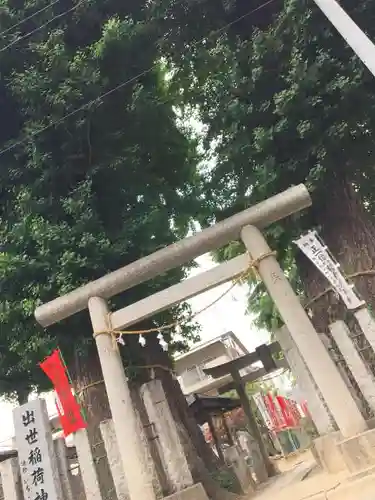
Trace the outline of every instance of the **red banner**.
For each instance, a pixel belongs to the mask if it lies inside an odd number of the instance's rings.
[[[265,403],[273,425],[273,430],[278,430],[283,427],[283,423],[280,419],[277,413],[277,409],[276,408],[271,394],[269,392],[264,398]]]
[[[43,370],[53,383],[56,393],[58,401],[56,405],[60,421],[65,437],[75,432],[80,429],[85,428],[86,424],[82,416],[79,404],[77,402],[73,394],[59,350],[56,350],[40,364],[41,369]]]
[[[298,427],[301,419],[301,415],[295,402],[280,396],[276,396],[275,400],[270,392],[263,396],[269,417],[272,423],[272,430],[278,432],[286,428],[291,428]]]
[[[290,427],[295,427],[299,424],[296,421],[295,416],[293,413],[291,402],[281,396],[276,396],[276,399],[279,405],[283,415],[285,421],[287,426]]]

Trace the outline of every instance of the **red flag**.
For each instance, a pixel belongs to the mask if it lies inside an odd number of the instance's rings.
[[[276,408],[271,394],[269,392],[264,398],[265,403],[267,407],[268,412],[271,418],[273,425],[273,430],[277,431],[281,429],[283,426],[277,414]]]
[[[56,393],[58,402],[56,404],[60,421],[65,437],[75,432],[80,429],[85,428],[86,424],[82,416],[79,404],[77,402],[73,394],[59,350],[56,350],[40,364],[41,369],[43,370],[53,383]]]
[[[295,422],[293,417],[290,411],[290,408],[287,400],[281,396],[276,396],[276,399],[278,403],[286,423],[288,427],[293,427],[295,426]]]

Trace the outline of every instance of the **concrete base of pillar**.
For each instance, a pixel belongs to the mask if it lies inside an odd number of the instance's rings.
[[[181,491],[173,494],[167,497],[164,497],[164,500],[209,500],[209,499],[201,483],[197,483],[192,486]]]
[[[347,470],[346,462],[345,462],[341,451],[338,447],[338,443],[342,442],[343,438],[340,432],[338,431],[320,437],[314,440],[311,450],[313,455],[319,466],[328,472],[335,474]]]
[[[338,449],[342,455],[348,470],[353,474],[372,467],[375,466],[375,430],[373,429],[350,438],[340,441],[337,445]]]

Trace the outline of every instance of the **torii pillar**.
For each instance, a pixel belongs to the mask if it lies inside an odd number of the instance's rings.
[[[286,325],[303,358],[326,402],[331,413],[344,437],[354,436],[367,430],[367,425],[350,392],[324,346],[304,309],[283,272],[276,258],[259,229],[253,226],[245,226],[241,232],[241,236],[257,270]]]

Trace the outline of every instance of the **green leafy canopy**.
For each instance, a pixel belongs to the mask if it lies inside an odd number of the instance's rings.
[[[199,25],[189,22],[196,6],[190,4],[179,18],[185,44],[172,36],[164,43],[176,68],[174,83],[190,105],[195,105],[206,128],[206,148],[213,148],[217,163],[206,175],[205,196],[209,206],[204,219],[206,223],[221,219],[301,182],[306,184],[313,196],[313,207],[301,216],[294,216],[266,231],[271,248],[277,249],[279,260],[292,276],[299,291],[309,288],[309,293],[313,293],[312,275],[306,262],[294,263],[296,252],[292,244],[294,238],[308,229],[318,228],[332,250],[349,266],[370,268],[369,258],[361,264],[358,259],[367,243],[372,246],[373,238],[374,134],[374,78],[313,2],[295,0],[249,3],[242,0],[223,2],[213,13],[211,1],[199,2],[201,16]],[[371,1],[357,2],[346,0],[339,3],[368,35],[375,41],[375,7]],[[249,307],[259,313],[259,323],[273,329],[280,320],[263,289],[260,285],[251,296]],[[215,254],[218,260],[227,259],[244,250],[241,246],[233,245]],[[372,293],[364,287],[363,297],[372,300]],[[195,43],[205,33],[205,43]],[[301,269],[307,279],[301,280]],[[215,31],[222,28],[219,37]]]
[[[0,51],[0,100],[1,104],[0,143],[9,150],[0,154],[0,232],[1,248],[0,273],[0,393],[22,395],[32,387],[45,388],[46,381],[36,365],[58,344],[69,364],[77,353],[84,353],[92,342],[87,311],[47,330],[40,328],[33,317],[35,306],[52,299],[173,242],[187,233],[191,218],[200,210],[196,190],[198,157],[195,142],[177,126],[174,107],[177,97],[168,84],[158,42],[161,21],[151,19],[149,2],[89,1],[80,3],[75,9],[27,37],[21,37],[72,7],[69,1],[63,0],[2,36],[1,45],[15,44]],[[178,281],[186,275],[186,267],[161,276],[118,297],[112,304],[123,306]],[[47,1],[19,2],[15,0],[1,0],[0,24],[2,31],[47,5]],[[170,321],[187,314],[186,306],[180,306],[166,313],[156,321]],[[195,339],[195,325],[185,327],[185,337]]]

